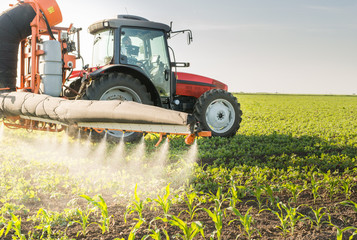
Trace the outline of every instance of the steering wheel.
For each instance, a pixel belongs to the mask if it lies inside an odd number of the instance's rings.
[[[137,65],[141,67],[144,71],[145,72],[146,72],[148,76],[151,76],[150,71],[151,68],[149,63],[150,61],[146,59],[146,60],[137,61],[138,63]]]

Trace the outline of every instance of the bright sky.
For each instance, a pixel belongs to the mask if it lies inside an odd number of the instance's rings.
[[[64,20],[61,26],[67,26],[71,23],[84,29],[81,40],[82,44],[81,51],[86,63],[91,63],[91,43],[93,39],[86,31],[87,27],[95,21],[107,18],[112,18],[119,14],[129,14],[142,16],[150,20],[168,24],[173,21],[174,30],[190,28],[193,32],[194,42],[188,47],[185,34],[175,37],[170,44],[175,50],[177,61],[191,62],[191,68],[180,70],[214,78],[228,84],[230,92],[250,92],[326,94],[357,94],[357,0],[209,0],[170,0],[99,0],[56,0],[61,8]],[[15,0],[7,0],[0,3],[1,10],[7,9],[8,3],[15,3]]]

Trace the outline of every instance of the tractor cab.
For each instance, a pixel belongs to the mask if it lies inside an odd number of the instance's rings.
[[[192,34],[190,30],[172,31],[172,27],[161,23],[153,22],[141,17],[129,15],[120,15],[116,18],[99,21],[89,26],[89,32],[94,35],[92,67],[97,70],[89,74],[89,78],[80,81],[79,95],[84,99],[97,100],[118,100],[133,101],[145,104],[158,106],[183,112],[192,113],[199,129],[211,131],[214,136],[233,136],[238,129],[241,119],[240,107],[236,99],[232,94],[227,92],[227,85],[216,80],[192,74],[174,72],[172,69],[178,67],[189,67],[188,63],[171,62],[167,40],[178,33],[188,33],[188,43],[192,42]],[[108,131],[108,137],[115,139],[123,138],[127,141],[137,140],[140,133],[113,131]],[[82,89],[86,90],[82,95]],[[83,84],[87,86],[82,88]]]
[[[109,65],[114,69],[121,68],[135,75],[134,71],[139,72],[142,76],[141,81],[150,89],[155,89],[162,103],[169,103],[175,91],[175,86],[171,72],[171,65],[168,51],[167,38],[170,31],[170,27],[164,24],[149,21],[144,18],[128,15],[119,15],[117,19],[104,20],[93,24],[89,27],[89,31],[94,35],[92,67],[101,67],[106,66],[106,72]],[[144,76],[148,80],[143,80]]]

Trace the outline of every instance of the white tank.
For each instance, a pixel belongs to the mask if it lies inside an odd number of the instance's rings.
[[[39,61],[40,61],[39,66],[39,73],[41,77],[41,81],[40,88],[43,94],[49,95],[55,97],[61,96],[62,88],[62,69],[61,46],[59,41],[53,40],[49,40],[39,44],[41,50],[44,50],[45,54],[41,55]]]

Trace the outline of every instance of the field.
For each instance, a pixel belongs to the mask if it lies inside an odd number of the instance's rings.
[[[357,96],[337,96],[236,94],[243,110],[243,122],[237,135],[232,138],[201,138],[192,146],[185,146],[183,137],[172,137],[158,148],[153,147],[159,136],[148,135],[138,144],[123,144],[91,143],[84,138],[78,140],[70,138],[64,133],[28,132],[24,130],[11,130],[0,127],[0,239],[208,239],[357,239]]]

